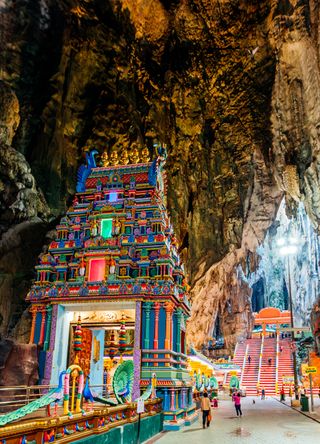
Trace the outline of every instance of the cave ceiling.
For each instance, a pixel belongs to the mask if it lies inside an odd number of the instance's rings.
[[[1,24],[1,125],[0,154],[1,256],[0,305],[6,305],[0,324],[0,333],[4,335],[15,327],[17,318],[25,308],[22,304],[36,258],[60,215],[65,211],[75,190],[76,170],[83,160],[83,147],[119,152],[158,142],[167,145],[168,204],[192,287],[193,312],[189,325],[189,336],[196,345],[204,342],[212,327],[215,316],[219,312],[223,323],[222,328],[228,345],[251,326],[250,289],[236,278],[235,265],[250,259],[250,266],[255,267],[255,251],[275,217],[281,199],[285,193],[289,211],[294,212],[298,201],[303,199],[310,218],[317,225],[320,218],[319,189],[319,124],[320,120],[319,9],[317,0],[102,0],[5,0],[0,3]],[[23,257],[25,245],[29,246],[30,252]],[[8,305],[8,291],[12,304]]]

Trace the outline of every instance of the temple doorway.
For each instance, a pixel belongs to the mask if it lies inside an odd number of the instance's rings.
[[[134,342],[135,317],[135,305],[129,302],[106,303],[59,305],[58,313],[56,339],[59,345],[53,352],[53,362],[51,384],[57,381],[59,373],[77,360],[86,375],[90,375],[90,385],[95,387],[97,392],[101,392],[110,389],[113,374],[118,364],[124,360],[132,359]],[[81,343],[80,350],[75,349],[75,337],[80,326]]]

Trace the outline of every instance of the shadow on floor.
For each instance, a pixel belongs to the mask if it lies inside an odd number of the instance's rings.
[[[181,433],[197,432],[195,431],[203,430],[203,428],[201,427],[196,428],[187,430],[185,430]]]

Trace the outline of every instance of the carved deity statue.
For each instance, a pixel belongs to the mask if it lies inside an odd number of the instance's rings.
[[[116,218],[114,221],[114,234],[119,235],[121,230],[121,222]]]
[[[96,219],[94,219],[91,223],[91,235],[93,236],[97,236],[98,232],[98,223]]]
[[[101,161],[100,162],[102,167],[106,167],[110,165],[110,162],[109,157],[107,151],[104,151],[101,157]]]
[[[149,151],[147,147],[144,147],[141,152],[141,161],[145,163],[149,162],[150,160],[150,156]]]
[[[110,157],[110,161],[111,165],[115,165],[114,166],[118,165],[120,160],[119,159],[118,152],[114,150],[114,152],[113,150]]]
[[[125,148],[122,152],[121,157],[121,164],[126,165],[128,164],[130,160],[129,161],[129,156],[127,151]]]
[[[83,260],[82,259],[81,265],[79,269],[79,275],[83,277],[84,275],[85,277],[85,270],[86,272],[85,265],[85,264]]]
[[[139,152],[136,146],[137,145],[133,145],[130,154],[130,159],[133,164],[139,163],[140,159],[139,154]]]
[[[115,273],[116,263],[114,259],[112,258],[111,257],[110,264],[109,272],[112,276]]]

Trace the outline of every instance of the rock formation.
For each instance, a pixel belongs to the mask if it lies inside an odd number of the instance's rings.
[[[0,267],[1,271],[0,282],[0,304],[1,308],[0,325],[0,336],[5,336],[12,330],[19,319],[25,306],[24,302],[25,294],[29,287],[32,276],[32,267],[37,256],[37,249],[41,248],[48,227],[39,217],[46,219],[49,211],[41,192],[36,187],[35,180],[32,174],[31,169],[22,153],[10,146],[19,123],[19,105],[16,95],[4,83],[0,83],[0,186],[1,190],[0,199],[1,214],[0,223]]]
[[[0,60],[2,77],[19,98],[11,112],[20,107],[20,122],[8,156],[0,151],[2,182],[9,182],[3,203],[6,208],[2,232],[5,240],[19,223],[33,223],[37,216],[44,224],[42,233],[49,229],[48,220],[63,213],[75,189],[75,177],[84,146],[120,152],[122,148],[133,148],[135,144],[152,146],[155,141],[166,143],[169,153],[167,165],[171,215],[181,243],[181,253],[186,264],[192,286],[193,312],[189,325],[189,338],[199,347],[210,335],[218,313],[228,348],[251,326],[250,303],[251,289],[239,277],[238,264],[254,268],[257,263],[256,250],[274,219],[282,197],[285,192],[289,214],[294,213],[299,199],[304,199],[308,215],[318,224],[320,212],[318,192],[319,136],[319,8],[315,0],[263,0],[259,1],[235,0],[220,1],[216,0],[116,0],[103,2],[78,0],[5,0],[0,12],[3,29],[1,36],[3,49]],[[43,239],[38,240],[26,265],[26,286],[31,276],[32,266]],[[7,310],[1,332],[8,334],[8,324],[14,325],[13,312]],[[7,110],[4,114],[7,121],[14,121]],[[2,302],[7,298],[0,288]],[[3,288],[16,288],[11,283]]]

